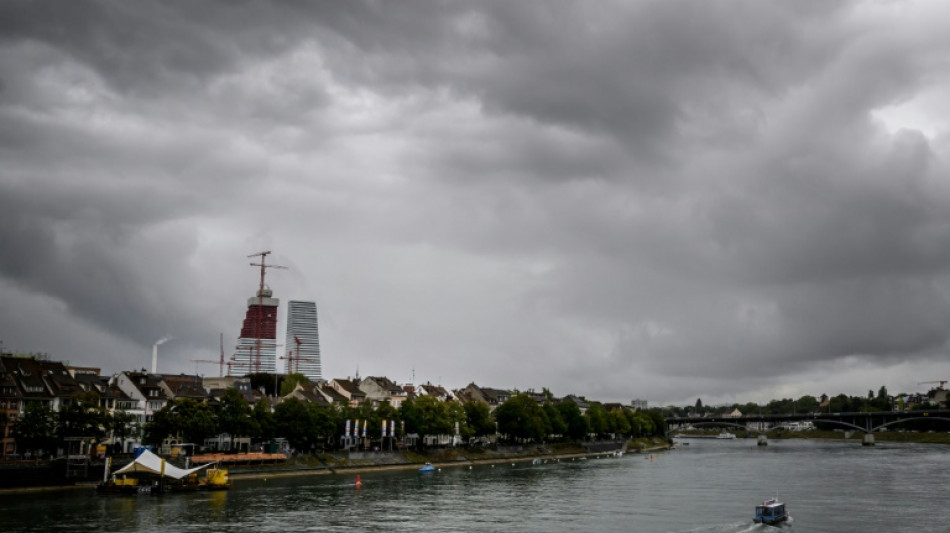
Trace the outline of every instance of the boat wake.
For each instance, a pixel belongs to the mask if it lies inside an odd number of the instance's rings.
[[[771,526],[764,524],[759,524],[746,521],[732,523],[704,526],[680,532],[678,533],[748,533],[757,532],[766,533],[783,529],[792,530],[788,527],[776,526]],[[790,525],[791,517],[788,524]]]

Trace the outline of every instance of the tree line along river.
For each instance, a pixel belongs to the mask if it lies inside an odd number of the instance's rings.
[[[768,447],[757,447],[754,440],[697,439],[668,452],[539,464],[507,463],[443,469],[430,475],[411,471],[364,473],[358,489],[353,475],[336,475],[241,479],[228,492],[122,497],[101,496],[86,490],[0,495],[0,530],[6,532],[93,531],[97,532],[242,531],[344,531],[415,532],[419,531],[632,532],[717,532],[768,531],[770,527],[751,523],[753,508],[760,501],[773,495],[786,502],[793,520],[782,529],[803,532],[875,531],[880,532],[946,532],[950,523],[950,507],[945,505],[950,449],[943,445],[888,443],[866,448],[853,441],[797,440],[772,441]]]

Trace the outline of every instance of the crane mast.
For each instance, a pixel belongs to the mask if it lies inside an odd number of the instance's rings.
[[[259,373],[261,368],[261,354],[264,319],[263,304],[266,269],[270,268],[279,269],[288,269],[284,266],[266,264],[266,257],[272,253],[271,251],[264,251],[249,255],[246,257],[260,257],[260,263],[251,262],[250,266],[260,266],[260,283],[258,293],[258,317],[255,337],[256,339],[255,348],[255,352],[252,365],[254,372]],[[275,361],[275,375],[276,373],[276,359]]]
[[[287,373],[299,373],[299,365],[300,361],[310,362],[317,361],[319,359],[301,356],[301,351],[300,347],[303,342],[294,334],[294,341],[296,345],[296,351],[290,350],[287,356],[280,359],[287,359]]]

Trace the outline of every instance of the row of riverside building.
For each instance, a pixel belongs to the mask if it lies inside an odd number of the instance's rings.
[[[0,412],[6,412],[5,423],[0,420],[0,458],[18,455],[13,429],[17,419],[30,403],[45,403],[56,413],[82,393],[95,393],[106,412],[122,411],[132,416],[135,436],[115,442],[110,438],[105,442],[128,453],[140,445],[143,426],[171,400],[181,398],[217,402],[228,388],[238,389],[252,405],[263,397],[263,392],[252,388],[248,374],[272,374],[277,379],[278,359],[286,359],[286,373],[300,374],[309,379],[285,396],[320,405],[340,404],[358,406],[368,400],[374,404],[386,402],[397,408],[410,397],[429,395],[442,401],[483,402],[491,409],[505,402],[513,393],[503,389],[480,387],[472,383],[460,390],[451,390],[429,383],[399,385],[386,377],[323,380],[316,305],[313,301],[289,300],[283,356],[279,357],[277,340],[279,300],[264,283],[262,262],[261,286],[246,302],[247,308],[234,351],[228,363],[228,376],[204,377],[196,375],[158,373],[156,366],[157,351],[153,351],[152,371],[124,371],[104,377],[99,368],[74,366],[31,355],[23,356],[0,353]],[[565,399],[576,402],[582,411],[586,411],[586,400],[568,395]],[[647,409],[646,401],[634,400],[631,408]],[[546,400],[544,395],[530,391],[540,403]],[[621,404],[604,404],[609,408]]]
[[[108,435],[105,442],[128,453],[142,445],[141,428],[172,399],[186,398],[212,403],[218,402],[228,388],[240,390],[252,404],[264,398],[263,390],[253,390],[247,376],[206,377],[183,374],[155,374],[144,370],[119,372],[110,376],[103,376],[98,368],[76,366],[35,356],[1,355],[0,360],[0,409],[7,414],[0,443],[0,457],[17,457],[18,452],[13,430],[16,421],[30,403],[46,403],[54,413],[69,405],[79,394],[94,393],[99,399],[99,406],[109,413],[123,411],[132,416],[136,430],[131,437],[115,442]],[[295,389],[276,401],[292,398],[319,405],[341,404],[355,407],[368,401],[375,405],[386,402],[397,408],[407,399],[422,396],[431,396],[441,401],[483,402],[493,409],[508,400],[514,393],[504,389],[477,386],[474,382],[456,391],[434,384],[398,384],[385,377],[358,377],[352,378],[311,381],[298,383]],[[588,407],[585,400],[574,395],[562,398],[576,402],[583,412]],[[545,399],[544,394],[527,391],[542,403]]]

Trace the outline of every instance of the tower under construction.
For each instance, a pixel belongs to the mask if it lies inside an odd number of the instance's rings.
[[[280,300],[272,297],[272,292],[269,288],[265,288],[247,300],[247,310],[236,348],[231,360],[231,373],[240,375],[250,373],[274,373],[276,369],[276,352],[277,312]]]
[[[287,268],[279,266],[266,264],[266,256],[272,252],[266,251],[248,257],[261,257],[261,263],[251,263],[251,266],[260,266],[260,284],[256,295],[247,299],[247,309],[236,348],[229,365],[229,374],[266,373],[276,373],[276,351],[277,315],[279,300],[273,297],[272,290],[264,284],[266,268]]]

